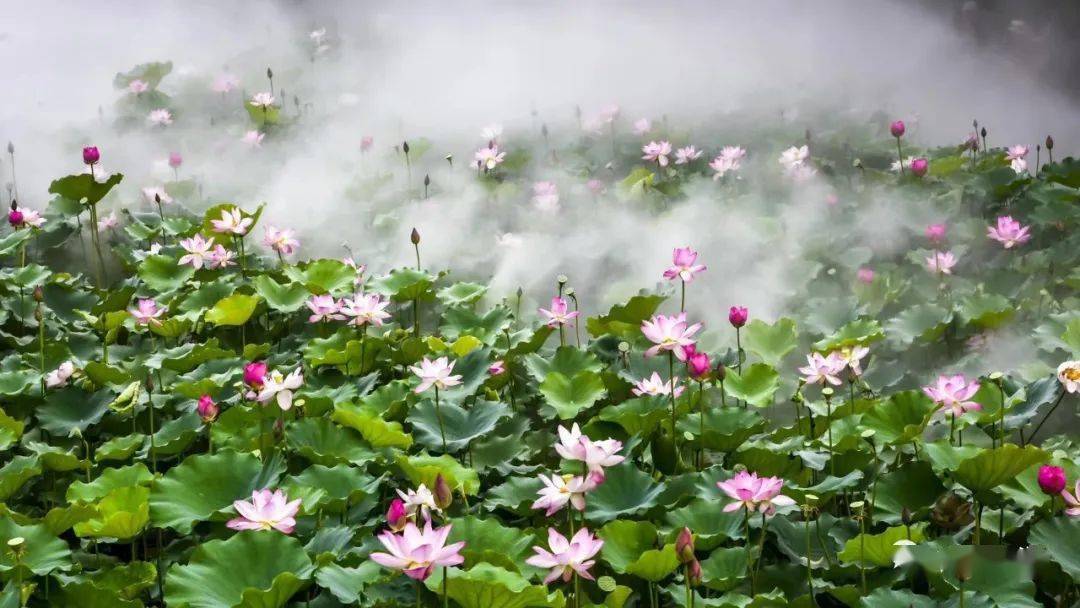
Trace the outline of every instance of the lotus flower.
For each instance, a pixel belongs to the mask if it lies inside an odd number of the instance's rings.
[[[545,516],[549,517],[559,511],[569,503],[575,510],[584,511],[586,506],[585,494],[594,489],[603,481],[603,476],[598,474],[590,474],[585,476],[561,475],[553,475],[549,477],[542,474],[538,476],[544,485],[538,492],[539,498],[533,502],[532,509],[546,509]]]
[[[146,120],[152,125],[157,126],[166,126],[172,124],[173,121],[171,113],[166,109],[155,109],[150,112]]]
[[[399,532],[403,530],[405,526],[408,522],[408,518],[404,501],[399,498],[392,500],[386,516],[388,527],[395,532]]]
[[[358,293],[352,298],[344,298],[339,312],[350,318],[348,324],[356,326],[372,325],[377,327],[383,325],[383,320],[392,316],[384,310],[391,303],[387,300],[383,300],[379,294],[366,294]]]
[[[1080,479],[1075,483],[1074,492],[1070,494],[1067,490],[1062,490],[1061,495],[1066,505],[1065,513],[1072,517],[1080,517]]]
[[[159,318],[167,311],[167,307],[159,307],[154,299],[138,299],[136,303],[136,307],[128,309],[128,313],[132,316],[137,324],[145,325],[149,324],[160,325]]]
[[[265,381],[268,368],[266,361],[254,361],[245,365],[243,371],[243,381],[248,387],[256,389],[261,388]]]
[[[554,446],[557,453],[564,458],[568,460],[585,462],[588,471],[602,473],[603,468],[613,466],[622,462],[626,458],[617,453],[622,449],[622,444],[619,440],[610,439],[594,441],[580,432],[579,426],[575,422],[569,430],[560,425],[558,429],[559,440]]]
[[[232,209],[221,209],[221,219],[211,220],[212,228],[214,232],[228,234],[232,234],[241,236],[245,235],[253,223],[253,219],[249,217],[244,217],[240,209],[234,206]]]
[[[910,170],[915,177],[923,177],[929,171],[929,161],[925,158],[920,157],[911,161]]]
[[[719,155],[712,160],[709,165],[715,172],[713,179],[718,180],[723,177],[726,173],[741,170],[741,160],[746,154],[746,150],[737,146],[725,146],[721,151]]]
[[[178,169],[182,165],[183,161],[182,155],[178,152],[170,152],[168,159],[168,165],[174,169]]]
[[[943,274],[947,275],[952,274],[951,270],[957,264],[957,259],[951,251],[944,252],[936,251],[933,254],[925,259],[927,269],[931,272]]]
[[[963,148],[977,151],[979,147],[979,136],[977,132],[970,132],[961,145],[962,149]]]
[[[695,351],[691,353],[688,352],[686,361],[688,373],[695,379],[702,380],[706,378],[711,371],[711,362],[707,353],[699,352]]]
[[[293,405],[294,391],[303,385],[304,380],[301,369],[297,368],[287,376],[283,376],[279,371],[274,371],[265,378],[263,385],[257,396],[257,401],[264,404],[274,397],[281,410],[288,411]]]
[[[586,186],[592,195],[597,196],[604,193],[606,189],[604,182],[598,179],[591,179],[586,182]]]
[[[869,348],[862,346],[851,346],[842,348],[829,354],[831,357],[834,353],[841,365],[841,369],[848,368],[855,376],[862,376],[861,361],[869,352]]]
[[[265,135],[256,130],[250,130],[245,132],[241,140],[243,143],[252,147],[260,147]]]
[[[1007,148],[1006,153],[1006,159],[1009,160],[1024,159],[1029,153],[1029,147],[1022,145],[1015,145]]]
[[[780,493],[785,482],[778,477],[759,477],[756,473],[740,472],[727,481],[717,482],[717,486],[728,496],[736,501],[725,505],[723,512],[732,512],[744,508],[751,512],[758,511],[767,515],[775,514],[776,507],[787,507],[795,504],[794,500]]]
[[[1017,175],[1021,175],[1027,173],[1028,169],[1028,165],[1026,159],[1020,158],[1016,158],[1011,160],[1010,167]]]
[[[301,244],[295,237],[295,232],[290,229],[279,229],[273,226],[267,226],[264,231],[264,235],[263,244],[279,254],[285,256],[293,254]]]
[[[83,147],[82,153],[83,161],[86,165],[93,165],[99,162],[100,158],[100,154],[99,149],[95,146]]]
[[[824,386],[827,383],[838,387],[842,382],[838,375],[844,368],[845,364],[836,352],[831,353],[827,356],[815,352],[807,355],[807,366],[799,368],[799,372],[803,374],[803,381],[808,384],[820,384]]]
[[[110,212],[109,214],[102,217],[98,220],[98,231],[104,231],[111,230],[119,226],[119,218],[117,217],[115,212]]]
[[[800,147],[793,146],[783,151],[778,161],[788,173],[805,164],[809,158],[809,150],[808,146],[804,145]]]
[[[861,267],[857,272],[857,279],[861,282],[867,284],[873,283],[875,276],[874,270],[870,268],[866,267]]]
[[[901,120],[896,120],[890,124],[890,132],[894,138],[898,138],[902,137],[906,130],[905,123]]]
[[[492,363],[488,368],[489,375],[493,376],[497,376],[502,374],[506,372],[505,363],[503,360],[497,360]]]
[[[45,220],[38,211],[23,207],[16,207],[9,210],[8,219],[10,225],[17,229],[29,227],[34,228],[40,228],[44,225]]]
[[[474,155],[474,159],[478,167],[484,170],[489,171],[494,169],[505,160],[506,153],[500,151],[497,145],[491,145],[479,148]]]
[[[581,528],[569,541],[552,527],[548,530],[548,544],[550,551],[539,546],[532,547],[536,554],[526,560],[528,564],[541,568],[550,568],[550,572],[544,579],[545,585],[561,578],[568,583],[575,574],[592,581],[594,577],[587,571],[596,563],[592,558],[599,552],[604,542],[596,537],[586,528]]]
[[[644,352],[646,357],[654,356],[663,350],[671,352],[681,361],[685,361],[686,355],[683,347],[693,345],[696,341],[691,337],[702,328],[702,323],[687,324],[685,311],[674,316],[655,315],[648,321],[643,322],[641,328],[644,336],[655,344]]]
[[[1023,226],[1010,216],[1002,216],[997,218],[997,226],[992,226],[987,229],[987,236],[991,239],[1000,242],[1004,248],[1009,249],[1017,245],[1025,243],[1031,238],[1030,233],[1030,227]]]
[[[442,509],[437,505],[434,494],[424,484],[420,484],[415,490],[410,489],[404,492],[400,490],[395,491],[403,503],[407,517],[415,518],[421,515],[426,521],[430,521],[432,512],[441,513]]]
[[[450,362],[447,357],[441,357],[433,361],[425,357],[421,361],[419,367],[414,366],[409,368],[421,381],[414,392],[418,394],[433,386],[438,390],[460,385],[461,381],[461,375],[450,375],[456,362]]]
[[[240,82],[238,77],[232,74],[225,73],[217,76],[211,85],[211,89],[215,92],[225,94],[239,87]]]
[[[275,99],[271,93],[267,92],[261,92],[255,94],[249,102],[251,106],[264,109],[265,110],[273,106]]]
[[[1054,496],[1063,492],[1067,485],[1067,480],[1065,472],[1061,467],[1050,465],[1044,465],[1039,468],[1037,478],[1038,484],[1043,492],[1050,496]]]
[[[180,240],[180,244],[186,253],[178,261],[179,266],[189,264],[196,269],[200,269],[206,264],[212,255],[211,250],[214,245],[213,239],[207,240],[197,233],[190,238]]]
[[[557,211],[559,207],[559,194],[557,186],[553,182],[547,181],[541,181],[533,184],[533,202],[541,211]]]
[[[217,244],[209,254],[207,261],[207,267],[213,269],[224,268],[236,264],[232,260],[237,256],[233,251],[226,249],[222,244]]]
[[[1062,385],[1067,393],[1073,394],[1080,392],[1080,361],[1066,361],[1059,365],[1056,371],[1058,380]]]
[[[143,93],[149,90],[149,85],[144,81],[140,79],[134,79],[128,84],[128,88],[131,93],[138,94]]]
[[[204,423],[208,423],[214,421],[218,415],[219,411],[219,407],[218,406],[209,395],[204,394],[199,398],[196,409],[200,417]]]
[[[557,328],[561,325],[569,324],[573,319],[579,316],[579,311],[569,311],[567,301],[563,298],[557,296],[552,298],[550,309],[538,308],[538,312],[546,318],[545,324],[549,327]]]
[[[642,147],[643,154],[642,159],[652,162],[656,162],[660,167],[666,167],[669,163],[669,156],[672,151],[672,145],[667,141],[660,142],[652,141]]]
[[[744,326],[748,319],[748,310],[746,307],[738,306],[731,306],[729,309],[728,319],[731,325],[736,328],[740,328]]]
[[[45,379],[47,388],[58,388],[66,386],[69,380],[74,373],[75,369],[73,362],[69,360],[64,362],[56,369],[47,373]]]
[[[680,531],[676,539],[676,554],[681,564],[687,564],[696,560],[693,534],[688,527],[683,527]]]
[[[678,165],[688,164],[702,156],[704,152],[696,149],[693,145],[688,146],[677,149],[675,154],[676,158],[675,164]]]
[[[374,140],[372,135],[366,135],[361,137],[361,142],[360,146],[362,152],[366,152],[370,150],[373,145]]]
[[[893,161],[890,168],[893,173],[901,173],[903,169],[911,169],[913,164],[916,159],[914,156],[908,156],[906,159]]]
[[[947,230],[946,224],[942,223],[938,223],[934,224],[928,225],[925,231],[925,235],[932,243],[939,243],[944,241]]]
[[[320,295],[313,295],[305,302],[312,314],[309,317],[309,322],[314,323],[344,320],[344,315],[340,313],[341,302],[337,301],[332,295],[326,294]]]
[[[674,384],[675,397],[678,398],[684,391],[685,387],[679,384],[679,378],[676,376],[670,381],[663,380],[658,372],[653,372],[650,378],[644,378],[636,383],[632,391],[633,394],[639,396],[645,395],[652,396],[671,395],[672,389],[672,385]]]
[[[970,400],[979,389],[980,383],[973,381],[969,383],[961,373],[951,376],[940,375],[934,385],[924,386],[922,390],[928,396],[938,405],[941,411],[947,410],[957,417],[968,411],[980,411],[983,406]]]
[[[297,499],[289,502],[285,493],[280,490],[275,490],[272,494],[269,488],[253,492],[251,501],[235,501],[232,505],[240,516],[229,521],[226,526],[234,530],[266,530],[275,529],[286,534],[291,534],[296,526],[295,516],[299,510],[301,500]]]
[[[646,118],[641,118],[633,123],[633,133],[639,136],[643,135],[647,133],[651,130],[651,122]]]
[[[24,215],[22,211],[16,207],[13,207],[8,214],[8,220],[10,225],[15,228],[18,228],[22,226],[24,222]]]
[[[484,140],[490,141],[494,141],[503,135],[503,126],[500,124],[492,124],[485,127],[481,130],[481,135]]]
[[[695,275],[706,270],[707,266],[696,264],[698,253],[689,247],[681,247],[673,249],[673,264],[663,273],[664,279],[673,280],[677,278],[684,282],[689,283],[694,279]]]
[[[598,117],[601,122],[607,123],[611,123],[619,117],[621,110],[617,104],[608,104],[599,111]]]
[[[465,545],[465,541],[446,545],[446,540],[451,530],[451,524],[437,529],[433,529],[430,521],[425,523],[422,531],[413,522],[408,522],[400,535],[387,530],[378,535],[378,539],[389,553],[375,552],[370,555],[372,560],[385,567],[401,571],[411,578],[422,581],[426,580],[436,566],[454,566],[463,563],[464,559],[459,552]]]

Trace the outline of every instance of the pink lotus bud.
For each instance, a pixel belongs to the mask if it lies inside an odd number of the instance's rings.
[[[263,385],[267,371],[267,364],[263,361],[255,361],[245,365],[243,373],[243,379],[244,383],[253,388],[257,388]]]
[[[23,223],[25,218],[23,212],[20,210],[13,204],[11,209],[8,215],[8,221],[11,226],[16,227],[20,227]]]
[[[746,307],[732,306],[729,310],[729,322],[736,328],[740,328],[745,325],[748,319],[748,311]]]
[[[197,411],[204,423],[208,423],[214,421],[218,415],[220,409],[210,396],[204,394],[199,399],[197,407]]]
[[[689,528],[684,527],[678,535],[676,542],[676,553],[680,562],[684,564],[688,564],[696,560],[694,553],[694,541],[693,536]]]
[[[912,174],[918,177],[923,177],[928,172],[929,166],[929,161],[924,158],[916,158],[911,163],[910,167]]]
[[[708,355],[702,352],[695,352],[687,357],[686,363],[688,372],[691,377],[700,380],[706,377],[711,370],[711,362]]]
[[[870,268],[866,267],[861,267],[857,272],[857,279],[861,282],[867,284],[871,284],[874,280],[875,275],[874,271]]]
[[[433,492],[436,505],[441,509],[446,509],[452,504],[453,496],[452,491],[442,474],[438,473],[436,478]]]
[[[902,120],[898,120],[891,123],[890,128],[890,132],[893,137],[899,138],[903,136],[906,130],[905,124]]]
[[[89,146],[83,148],[82,154],[84,163],[88,165],[96,164],[100,159],[100,152],[96,146]]]
[[[488,373],[493,376],[501,375],[506,372],[505,363],[503,360],[497,360],[490,365],[488,369]]]
[[[940,224],[932,224],[928,226],[925,231],[925,236],[933,242],[940,242],[944,240],[947,230],[947,226],[944,224],[938,223]]]
[[[171,152],[169,155],[168,162],[169,166],[174,169],[178,168],[182,165],[183,161],[183,156],[178,152]]]
[[[408,520],[405,504],[400,498],[395,498],[391,503],[386,515],[388,526],[395,532],[399,532],[403,530]]]
[[[826,203],[830,206],[836,206],[839,202],[839,197],[833,193],[829,193],[826,198]]]
[[[1055,496],[1060,494],[1065,489],[1067,481],[1065,471],[1060,467],[1049,465],[1043,465],[1038,472],[1038,483],[1043,492],[1051,496]]]
[[[369,135],[364,135],[361,140],[361,151],[367,152],[372,146],[373,144],[373,136]]]
[[[702,576],[702,569],[700,564],[696,559],[687,565],[687,574],[691,586],[695,587],[701,584]]]

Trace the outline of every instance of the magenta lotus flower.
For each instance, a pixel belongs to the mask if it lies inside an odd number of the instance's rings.
[[[232,234],[241,236],[245,235],[253,223],[253,219],[249,217],[244,217],[239,208],[234,207],[231,209],[223,209],[221,212],[221,218],[217,219],[211,220],[212,230],[217,233]]]
[[[190,264],[194,269],[201,269],[207,263],[211,256],[211,251],[214,245],[213,239],[205,239],[197,233],[190,238],[180,240],[180,245],[186,253],[178,261],[178,265],[186,265]]]
[[[682,247],[673,249],[673,263],[663,274],[664,278],[670,280],[679,279],[687,283],[691,282],[697,274],[708,269],[705,265],[695,264],[699,254],[689,247]]]
[[[610,439],[595,441],[582,434],[578,425],[575,422],[569,430],[561,425],[558,428],[559,441],[554,446],[557,453],[566,460],[581,461],[585,463],[589,471],[602,473],[603,468],[613,466],[622,462],[626,458],[618,453],[622,448],[622,444],[619,440]]]
[[[335,299],[332,295],[326,294],[320,295],[313,295],[305,302],[312,314],[309,317],[309,322],[314,323],[344,320],[344,315],[340,314],[341,303]]]
[[[893,137],[899,138],[903,136],[906,130],[905,123],[901,120],[896,120],[890,124],[890,132]]]
[[[676,159],[675,164],[678,165],[688,164],[702,156],[704,152],[696,149],[693,145],[688,146],[677,149],[675,153]]]
[[[210,253],[207,262],[207,267],[211,269],[225,268],[236,264],[232,260],[237,256],[234,252],[225,248],[222,244],[217,244]]]
[[[961,145],[962,149],[963,148],[977,151],[979,147],[979,135],[975,132],[970,132]]]
[[[265,361],[256,361],[245,364],[243,371],[243,382],[251,388],[260,388],[263,384],[269,367]]]
[[[352,298],[343,298],[340,312],[350,318],[348,324],[360,327],[367,325],[379,327],[383,325],[384,320],[392,316],[384,310],[390,305],[389,300],[384,300],[379,294],[368,294],[358,293]]]
[[[937,404],[941,411],[947,411],[956,416],[960,416],[969,411],[980,411],[983,406],[970,400],[980,388],[980,384],[976,381],[968,382],[962,373],[951,376],[940,375],[935,384],[922,387],[923,392]]]
[[[492,363],[488,368],[489,375],[493,376],[497,376],[502,374],[506,372],[505,362],[502,360],[497,360]]]
[[[182,165],[183,161],[182,155],[178,152],[170,152],[168,159],[168,163],[170,167],[174,169],[178,169]]]
[[[219,407],[208,394],[200,395],[196,408],[197,412],[204,423],[208,423],[214,421],[218,415],[219,411]]]
[[[672,151],[672,145],[667,141],[660,142],[652,141],[642,147],[643,154],[642,159],[652,162],[656,162],[660,167],[666,167],[669,163],[669,157]]]
[[[1056,374],[1059,381],[1067,393],[1071,394],[1080,393],[1080,361],[1071,360],[1061,363],[1056,370]]]
[[[748,319],[748,310],[746,307],[738,306],[731,306],[729,309],[728,319],[731,325],[736,328],[740,328],[745,325]]]
[[[266,403],[272,399],[276,399],[277,404],[283,412],[290,410],[293,404],[294,391],[302,386],[304,381],[302,369],[298,368],[285,377],[278,371],[274,371],[266,377],[256,399],[261,403]]]
[[[935,223],[927,226],[925,230],[925,235],[932,243],[939,243],[944,241],[947,231],[947,226],[943,223]]]
[[[679,379],[677,375],[670,381],[662,379],[658,372],[653,372],[650,378],[644,378],[637,382],[631,392],[635,395],[640,396],[669,396],[672,392],[672,385],[674,384],[675,397],[677,398],[684,392],[685,387],[679,384]]]
[[[277,490],[272,493],[269,489],[264,489],[253,492],[251,501],[235,501],[232,505],[240,516],[229,521],[226,526],[234,530],[268,530],[275,529],[285,534],[292,534],[296,523],[295,517],[299,510],[301,500],[297,499],[290,502],[284,492]]]
[[[925,259],[927,269],[931,272],[943,274],[947,275],[952,274],[952,268],[957,264],[957,259],[951,251],[944,252],[936,251],[933,254]]]
[[[415,490],[409,489],[403,492],[402,490],[395,490],[405,509],[406,515],[411,518],[415,519],[419,516],[425,520],[430,522],[432,512],[441,513],[442,511],[438,505],[434,494],[422,482]]]
[[[366,152],[370,150],[373,145],[374,140],[373,136],[369,135],[364,135],[361,139],[360,147],[362,152]]]
[[[1027,242],[1031,238],[1030,231],[1030,227],[1022,226],[1019,222],[1014,220],[1011,216],[1002,216],[997,218],[997,225],[989,227],[987,231],[987,236],[991,239],[1000,242],[1004,248],[1009,249],[1013,247]]]
[[[540,181],[533,184],[533,202],[540,210],[550,212],[559,210],[559,192],[556,184],[549,181]]]
[[[47,388],[60,388],[66,386],[69,380],[76,370],[73,362],[69,360],[61,363],[59,367],[54,370],[47,373],[45,379]]]
[[[634,134],[640,136],[645,134],[649,132],[652,128],[651,123],[647,118],[641,118],[634,122],[632,128]]]
[[[842,382],[838,375],[844,369],[845,365],[835,351],[826,356],[816,352],[807,355],[807,366],[799,368],[799,372],[803,374],[803,381],[808,384],[819,384],[823,386],[827,383],[838,387]]]
[[[13,227],[17,228],[21,227],[24,222],[24,215],[22,211],[16,207],[13,207],[8,214],[8,218],[9,224]]]
[[[872,284],[874,280],[875,276],[874,270],[868,267],[860,267],[857,272],[857,279],[861,282],[865,284]]]
[[[693,353],[687,353],[686,363],[688,372],[693,379],[702,380],[711,372],[711,362],[707,353],[694,351]]]
[[[403,530],[408,521],[405,505],[404,501],[399,498],[395,498],[391,503],[386,515],[387,523],[388,527],[395,532],[399,532]]]
[[[1080,480],[1078,480],[1075,485],[1073,493],[1069,493],[1068,491],[1063,489],[1061,494],[1066,506],[1065,513],[1071,517],[1080,517]]]
[[[775,514],[776,507],[787,507],[795,504],[794,500],[780,493],[785,482],[777,477],[760,477],[755,473],[741,471],[732,478],[722,482],[717,482],[717,487],[735,501],[726,505],[722,511],[727,512],[733,512],[743,508],[750,512],[758,511],[767,515]]]
[[[151,324],[160,325],[159,318],[167,312],[167,307],[159,307],[155,300],[151,299],[138,299],[134,308],[129,308],[128,312],[134,319],[137,324],[144,325]]]
[[[1067,485],[1067,480],[1065,472],[1061,467],[1050,465],[1042,465],[1038,471],[1037,480],[1041,490],[1046,494],[1052,496],[1058,495],[1064,491]]]
[[[641,329],[643,333],[654,345],[645,351],[645,357],[652,357],[663,351],[671,352],[681,361],[685,361],[686,357],[684,347],[693,345],[696,341],[691,337],[701,329],[702,323],[687,324],[685,311],[674,316],[655,315],[649,320],[642,323]]]
[[[592,195],[597,196],[601,194],[605,191],[606,187],[603,181],[596,179],[591,179],[586,182],[586,186]]]
[[[505,160],[506,153],[500,151],[497,145],[490,145],[478,149],[474,155],[474,159],[478,168],[489,171],[494,169]]]
[[[544,485],[538,492],[539,498],[534,501],[531,508],[536,509],[546,509],[545,516],[549,517],[556,513],[568,504],[578,511],[584,511],[586,506],[585,494],[596,488],[603,479],[602,474],[590,474],[585,476],[563,475],[553,475],[549,477],[540,473],[539,477]]]
[[[465,541],[446,545],[446,541],[452,528],[451,524],[434,530],[429,520],[421,531],[413,522],[406,523],[402,532],[398,534],[388,531],[381,532],[377,538],[389,553],[375,552],[370,555],[371,559],[384,567],[400,571],[412,579],[422,581],[428,578],[436,566],[455,566],[464,562],[464,558],[460,555],[460,551],[465,545]]]
[[[910,162],[910,169],[913,175],[917,177],[922,177],[929,171],[929,161],[925,158],[916,158]]]
[[[596,562],[592,559],[600,550],[605,543],[593,535],[588,529],[583,527],[569,540],[553,528],[548,529],[548,549],[538,546],[532,547],[536,554],[527,559],[526,563],[541,568],[550,568],[549,574],[544,578],[544,583],[548,584],[560,578],[565,582],[569,582],[575,574],[589,580],[595,579],[588,571]]]
[[[291,229],[280,229],[273,226],[269,226],[264,229],[263,244],[272,250],[281,255],[285,256],[293,254],[299,247],[300,243],[295,237],[295,232]]]
[[[267,92],[260,92],[253,95],[252,99],[249,102],[251,106],[263,109],[264,110],[268,109],[274,105],[275,99],[271,93]]]
[[[447,388],[459,385],[461,381],[461,375],[451,375],[456,362],[450,362],[447,357],[441,357],[433,361],[425,357],[421,361],[419,367],[415,366],[409,368],[421,381],[414,392],[418,394],[433,386],[438,390],[443,390]]]
[[[552,298],[551,302],[550,309],[539,308],[538,311],[542,316],[546,317],[545,325],[553,328],[557,328],[561,325],[569,324],[572,320],[579,316],[579,311],[569,311],[567,302],[564,298],[556,296]]]
[[[99,162],[100,158],[100,154],[99,149],[95,146],[83,147],[82,152],[83,162],[88,165],[93,165]]]

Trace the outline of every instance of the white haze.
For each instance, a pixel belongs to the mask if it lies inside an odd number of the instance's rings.
[[[483,142],[479,129],[492,122],[506,125],[505,148],[540,146],[539,123],[549,124],[554,145],[579,136],[573,108],[580,106],[586,117],[612,101],[622,106],[621,132],[637,117],[667,118],[674,129],[689,129],[689,141],[710,151],[740,141],[694,139],[693,129],[734,110],[755,109],[764,122],[785,113],[792,144],[802,142],[804,109],[826,106],[864,118],[878,109],[909,121],[914,139],[929,146],[962,141],[975,117],[991,128],[990,145],[1033,144],[1053,132],[1061,154],[1075,150],[1080,133],[1075,104],[1031,80],[1032,70],[1015,60],[972,50],[948,25],[903,2],[252,2],[7,2],[0,11],[0,60],[4,96],[0,106],[0,140],[16,144],[21,204],[43,207],[50,179],[81,169],[78,147],[93,143],[102,148],[104,168],[125,173],[119,204],[137,204],[139,189],[162,179],[160,161],[173,149],[185,154],[184,176],[198,176],[207,200],[269,205],[262,221],[299,229],[305,256],[343,255],[343,241],[376,273],[411,262],[410,227],[420,228],[425,265],[491,279],[493,297],[508,297],[521,285],[531,295],[527,305],[550,296],[556,274],[567,274],[590,315],[643,288],[654,288],[676,245],[697,247],[710,271],[690,287],[690,311],[716,324],[729,304],[747,304],[759,318],[783,313],[791,294],[787,278],[806,271],[799,235],[829,228],[825,186],[813,183],[784,205],[766,210],[764,194],[745,197],[738,209],[719,197],[708,179],[688,185],[688,200],[657,216],[609,198],[595,203],[579,177],[537,162],[534,178],[558,182],[564,210],[556,217],[541,216],[528,203],[528,192],[495,202],[476,185],[465,163]],[[214,126],[182,101],[203,94],[226,65],[249,94],[266,89],[265,68],[274,67],[275,86],[309,107],[296,134],[253,151],[238,141],[246,127],[239,121]],[[142,62],[167,60],[176,65],[161,87],[180,104],[176,123],[162,132],[117,133],[112,129],[113,76]],[[423,137],[435,143],[413,175],[431,174],[437,189],[430,200],[402,200],[389,219],[370,216],[368,203],[348,196],[360,177],[385,169],[404,179],[393,145]],[[935,219],[919,206],[913,214],[877,194],[851,243],[896,252],[913,247],[910,236]],[[326,26],[332,51],[312,62],[309,30]],[[776,171],[776,150],[751,150],[751,164],[761,172]],[[522,240],[517,247],[497,246],[495,237],[510,230]],[[376,138],[373,153],[360,155],[360,138],[369,134]],[[456,158],[453,170],[441,158],[450,152]],[[11,181],[6,162],[0,180]]]

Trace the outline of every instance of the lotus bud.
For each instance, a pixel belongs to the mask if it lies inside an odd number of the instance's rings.
[[[955,493],[951,492],[938,499],[931,511],[931,518],[936,525],[948,531],[958,530],[975,520],[971,512],[973,506]]]
[[[273,73],[271,68],[269,66],[266,71],[267,77],[268,79],[272,79],[273,77]]]
[[[452,504],[453,498],[453,494],[451,489],[442,474],[440,472],[435,479],[433,493],[436,505],[441,509],[445,510]]]
[[[893,137],[898,138],[902,137],[905,133],[906,129],[905,123],[901,120],[896,120],[890,124],[890,132]]]
[[[410,240],[412,244],[417,245],[420,243],[420,234],[415,227],[411,230]]]
[[[453,164],[453,155],[448,153],[445,157],[445,159],[448,163],[451,168],[452,168]]]
[[[1038,483],[1043,492],[1050,496],[1057,496],[1065,489],[1067,482],[1065,471],[1060,467],[1049,465],[1043,465],[1038,472]]]
[[[401,499],[395,498],[391,503],[386,515],[388,527],[395,532],[399,532],[403,530],[408,520],[405,504]]]
[[[912,513],[908,507],[904,506],[901,511],[901,520],[905,526],[911,526],[913,516]]]
[[[981,128],[980,133],[981,137],[985,139],[988,133],[987,128],[986,130],[985,126]]]
[[[968,581],[972,578],[972,556],[969,554],[962,557],[957,561],[955,569],[955,574],[958,581],[962,584]]]
[[[427,187],[429,186],[431,182],[429,174],[425,174],[424,181],[424,186]]]
[[[183,163],[183,159],[182,155],[178,152],[171,152],[168,159],[168,163],[171,168],[176,169],[180,167]]]
[[[82,154],[84,163],[88,165],[95,165],[100,159],[100,152],[96,146],[83,147]]]
[[[402,148],[403,152],[407,155],[409,154],[410,149],[409,145],[407,141],[403,141]]]
[[[711,370],[711,363],[708,354],[701,352],[696,352],[687,357],[687,369],[689,374],[694,378],[700,380],[705,378]]]
[[[154,384],[153,379],[151,375],[147,375],[145,382],[145,386],[148,393],[152,393],[154,389]]]
[[[916,158],[911,162],[910,169],[913,175],[917,177],[923,177],[928,172],[929,166],[929,161],[924,158]]]
[[[7,146],[7,150],[10,154],[14,154],[15,149],[13,143],[9,141],[8,145]]]
[[[718,362],[715,371],[716,378],[720,381],[723,382],[726,377],[726,368],[722,362]]]
[[[243,372],[243,382],[251,388],[259,388],[263,385],[267,371],[267,364],[263,361],[255,361],[245,365]]]
[[[11,226],[18,227],[22,225],[24,221],[24,215],[22,211],[17,208],[17,204],[13,201],[11,205],[11,208],[8,214],[8,221]]]
[[[1052,150],[1054,146],[1054,142],[1053,138],[1049,135],[1048,134],[1045,140],[1045,146],[1047,150]]]
[[[688,527],[684,527],[679,533],[676,542],[676,553],[680,563],[687,564],[696,561],[694,553],[694,541],[692,533]]]
[[[701,584],[702,578],[702,569],[700,563],[696,559],[687,565],[687,574],[691,586],[695,587]]]
[[[748,311],[747,307],[733,306],[729,308],[729,314],[728,319],[732,326],[736,328],[740,328],[745,325],[748,319]]]
[[[161,200],[160,195],[159,193],[155,193],[154,198],[156,204],[159,205],[161,204]]]
[[[34,301],[39,302],[39,303],[43,301],[43,290],[40,285],[35,287],[32,293]]]
[[[197,412],[204,423],[209,423],[215,420],[219,413],[219,408],[217,405],[209,395],[204,394],[198,399]]]

